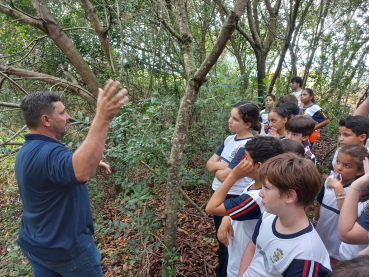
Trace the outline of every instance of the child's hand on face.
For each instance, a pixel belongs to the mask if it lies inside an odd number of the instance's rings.
[[[231,174],[239,179],[244,177],[248,176],[248,174],[252,171],[253,165],[253,164],[245,159],[244,160],[240,160],[242,161],[231,171]]]
[[[270,134],[268,135],[279,139],[280,136],[279,135],[277,132],[277,129],[273,127],[271,127],[268,134]]]
[[[342,185],[338,179],[342,179],[341,175],[338,172],[337,175],[335,177],[329,176],[328,179],[327,187],[333,189],[338,187],[342,187]]]

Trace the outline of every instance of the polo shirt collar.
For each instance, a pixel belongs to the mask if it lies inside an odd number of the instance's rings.
[[[24,135],[26,140],[41,140],[49,142],[56,142],[61,144],[63,144],[58,141],[50,137],[44,135],[38,134],[28,134]]]

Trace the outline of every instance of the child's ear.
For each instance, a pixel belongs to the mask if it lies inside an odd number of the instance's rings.
[[[308,140],[309,136],[303,136],[302,139],[302,141],[304,141]]]
[[[258,170],[262,164],[263,163],[259,162],[256,164],[256,169]]]
[[[291,189],[289,189],[289,190],[285,192],[286,198],[286,202],[287,204],[291,204],[297,201],[297,194],[295,190]]]
[[[366,137],[367,139],[366,134],[362,134],[358,136],[359,140],[361,141],[365,141]]]
[[[245,125],[246,123],[246,128],[251,128],[252,123],[250,122],[246,122]]]
[[[364,169],[362,169],[358,171],[356,175],[356,176],[360,176],[364,174],[365,173]]]
[[[284,125],[288,120],[288,118],[283,118]]]

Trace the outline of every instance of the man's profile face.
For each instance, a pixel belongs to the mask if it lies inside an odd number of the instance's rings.
[[[291,83],[291,86],[292,90],[296,90],[295,91],[300,89],[300,84],[294,81]]]
[[[51,130],[52,130],[57,140],[61,140],[66,134],[67,124],[67,120],[71,119],[70,118],[70,117],[66,111],[65,106],[59,101],[53,103],[53,104],[55,108],[53,113],[50,117]]]

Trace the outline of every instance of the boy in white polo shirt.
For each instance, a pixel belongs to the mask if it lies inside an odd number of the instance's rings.
[[[249,243],[242,258],[240,269],[238,276],[249,277],[259,276],[302,277],[312,276],[317,277],[326,277],[331,271],[328,253],[319,236],[306,216],[304,208],[312,204],[321,187],[321,177],[315,165],[308,160],[297,156],[292,153],[286,153],[273,158],[264,163],[258,171],[258,175],[263,184],[260,194],[265,211],[257,224],[252,239]]]

